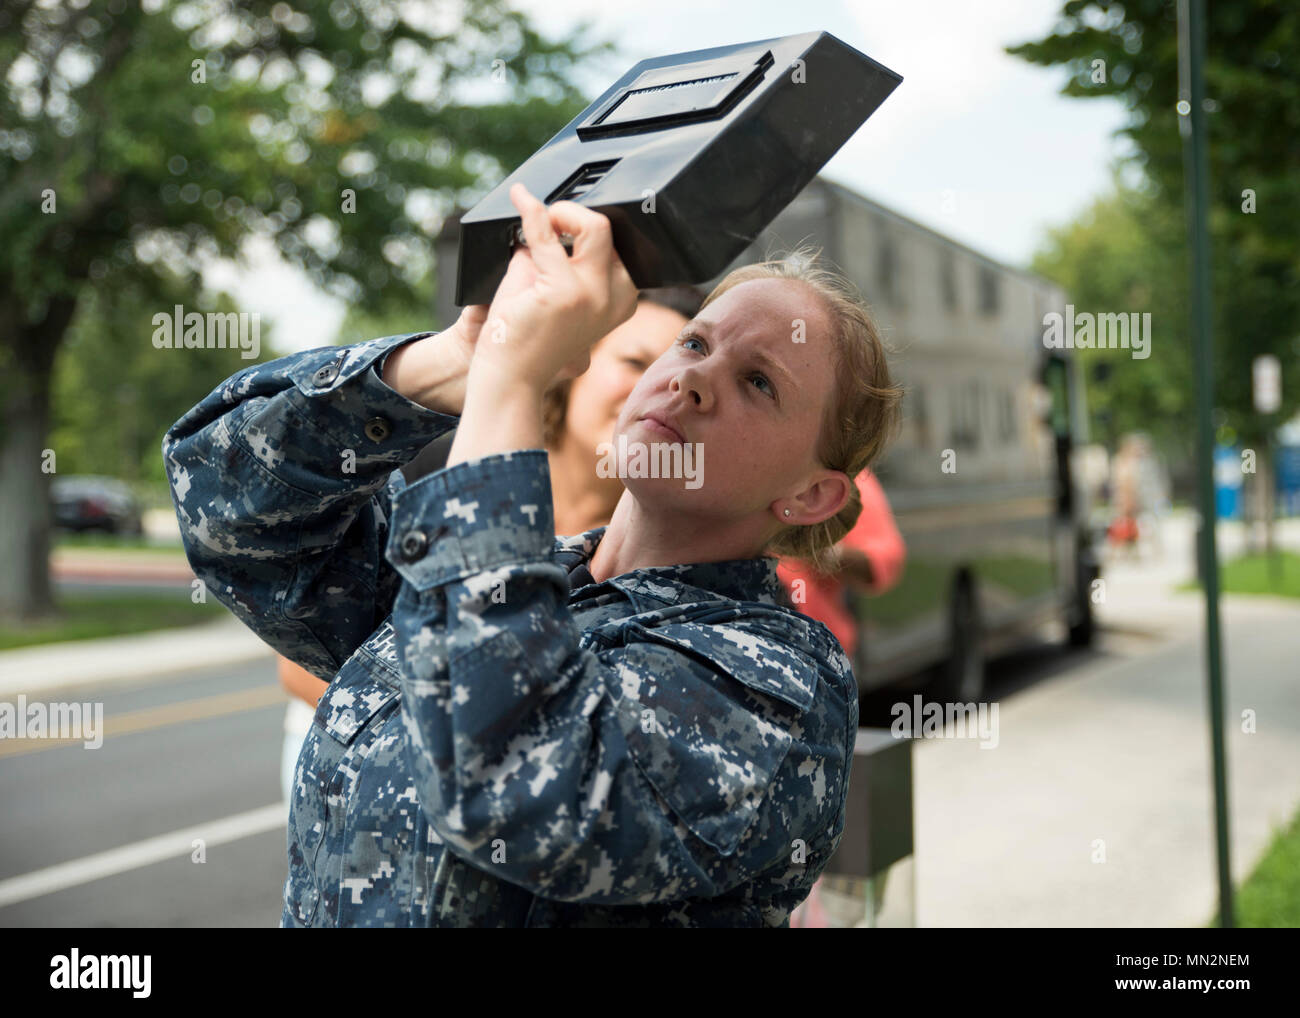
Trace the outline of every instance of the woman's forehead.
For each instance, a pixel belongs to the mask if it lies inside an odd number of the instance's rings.
[[[721,331],[762,335],[775,335],[785,339],[800,337],[799,342],[806,342],[808,333],[823,328],[826,323],[826,312],[815,290],[804,281],[782,278],[763,278],[738,284],[725,292],[697,315],[694,321]]]

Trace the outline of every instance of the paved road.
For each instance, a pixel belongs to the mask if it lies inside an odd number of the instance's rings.
[[[127,846],[147,858],[149,839],[280,804],[279,767],[285,699],[270,662],[188,674],[97,692],[81,690],[65,698],[102,701],[107,735],[100,749],[28,741],[22,751],[0,757],[0,795],[5,821],[0,838],[0,901],[13,880],[78,860],[93,871],[102,852]],[[206,862],[192,863],[189,838],[167,859],[0,907],[0,926],[276,926],[280,917],[280,895],[285,875],[285,830],[282,818],[261,833],[218,844],[220,832],[206,831]]]

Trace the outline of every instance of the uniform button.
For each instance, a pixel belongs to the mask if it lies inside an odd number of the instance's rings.
[[[384,441],[391,433],[391,425],[385,417],[375,417],[366,422],[364,429],[366,436],[373,442],[378,443]]]
[[[405,561],[413,561],[419,558],[426,552],[428,545],[428,538],[422,531],[413,530],[408,532],[402,537],[399,547],[402,556]]]
[[[333,382],[339,375],[341,361],[335,361],[320,368],[313,377],[314,384],[318,386],[324,386]]]

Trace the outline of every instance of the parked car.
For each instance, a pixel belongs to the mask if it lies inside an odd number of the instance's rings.
[[[102,530],[112,534],[138,535],[143,533],[141,506],[127,484],[113,478],[88,475],[55,478],[52,483],[51,490],[55,525],[73,531]]]

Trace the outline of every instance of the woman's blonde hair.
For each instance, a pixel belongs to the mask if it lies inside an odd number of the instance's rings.
[[[851,480],[877,460],[897,431],[902,390],[892,382],[884,344],[865,301],[850,280],[820,264],[819,250],[801,247],[783,257],[775,257],[731,271],[706,297],[701,310],[733,287],[753,280],[774,278],[799,281],[818,294],[831,319],[837,386],[825,409],[815,454],[824,467],[844,472]],[[831,569],[829,551],[854,527],[862,508],[856,482],[851,485],[850,497],[838,514],[818,524],[785,526],[766,546],[766,553],[806,560],[822,572]]]

